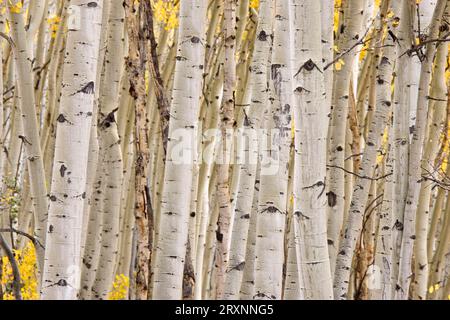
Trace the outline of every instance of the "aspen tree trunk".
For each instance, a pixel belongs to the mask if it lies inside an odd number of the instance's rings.
[[[200,177],[199,196],[200,198],[197,206],[196,215],[198,215],[196,250],[196,255],[197,259],[195,268],[196,272],[195,290],[195,299],[202,299],[202,291],[204,278],[203,275],[207,230],[210,217],[210,204],[212,200],[210,196],[210,184],[212,180],[214,166],[213,161],[215,157],[217,147],[215,129],[218,126],[220,102],[215,97],[219,95],[222,90],[221,85],[222,72],[223,68],[219,68],[214,73],[215,76],[210,88],[208,89],[209,95],[205,97],[205,101],[208,105],[210,121],[205,129],[204,134],[209,141],[205,142],[204,147],[201,153],[203,162],[200,172]],[[208,85],[208,81],[204,81],[204,86]]]
[[[119,256],[117,261],[116,274],[121,274],[128,275],[131,281],[134,270],[131,272],[133,245],[134,221],[133,207],[135,202],[134,195],[135,178],[134,171],[135,173],[134,148],[134,143],[131,139],[133,130],[134,118],[134,111],[131,103],[130,97],[125,89],[127,87],[126,83],[128,82],[126,72],[122,76],[122,88],[119,106],[118,123],[119,135],[121,138],[121,146],[123,158],[123,163],[124,169],[121,201],[120,242]]]
[[[445,255],[448,254],[450,247],[450,201],[447,200],[446,206],[444,209],[444,217],[442,221],[441,240],[438,245],[432,259],[430,269],[430,280],[429,285],[434,287],[437,283],[441,287],[445,284],[445,280],[448,284],[448,279],[446,281],[444,275],[445,263]],[[428,298],[439,298],[438,292],[429,292]],[[447,173],[449,173],[450,169],[447,169]]]
[[[343,221],[345,200],[344,191],[344,171],[340,168],[344,167],[345,136],[348,111],[349,83],[352,70],[353,62],[356,56],[356,52],[350,51],[342,57],[343,64],[340,70],[334,70],[331,115],[329,130],[328,163],[331,167],[328,170],[327,177],[328,219],[328,246],[331,264],[335,264],[339,243],[339,237]],[[344,16],[338,27],[338,39],[335,43],[339,52],[346,52],[353,46],[356,40],[363,36],[365,30],[361,30],[364,10],[364,5],[363,1],[357,0],[349,0],[345,2]]]
[[[286,276],[285,280],[284,289],[283,300],[304,300],[304,287],[301,276],[303,273],[300,268],[301,268],[301,264],[297,254],[296,238],[298,239],[296,232],[294,222],[295,217],[291,217],[292,220],[290,224],[287,247],[286,270]]]
[[[288,202],[287,222],[286,229],[285,246],[286,258],[284,268],[285,275],[284,277],[283,300],[304,300],[304,295],[305,287],[301,276],[303,273],[301,269],[301,264],[297,253],[298,241],[299,237],[298,232],[298,223],[294,223],[294,219],[298,219],[298,217],[294,216],[294,209],[293,182],[295,166],[295,151],[291,143],[290,154],[290,161],[288,187],[288,193],[289,197]],[[294,129],[294,124],[291,124],[291,132],[295,133]]]
[[[411,1],[411,5],[413,6],[414,13],[412,17],[413,27],[413,44],[425,40],[432,20],[434,8],[436,7],[437,0],[422,0],[420,1]],[[410,75],[409,84],[412,90],[409,91],[410,95],[409,122],[409,128],[413,129],[415,125],[417,110],[417,102],[420,82],[421,66],[422,57],[418,54],[411,55]],[[409,138],[412,139],[412,131]]]
[[[100,254],[102,230],[103,197],[105,193],[105,186],[102,182],[104,166],[103,159],[99,158],[101,147],[98,140],[97,124],[98,120],[98,109],[100,94],[103,85],[101,81],[104,77],[105,72],[104,63],[105,51],[106,43],[105,38],[106,32],[102,32],[100,38],[100,48],[98,56],[98,70],[95,81],[100,89],[95,91],[94,98],[94,108],[92,116],[90,135],[89,149],[86,186],[86,198],[84,206],[81,244],[82,260],[80,286],[79,299],[91,299],[92,295],[92,286],[94,282],[97,271]],[[102,11],[102,26],[107,26],[107,22],[109,18],[109,2],[104,1]]]
[[[217,170],[213,169],[209,187],[210,192],[209,193],[210,202],[208,210],[211,212],[209,222],[207,228],[205,243],[205,250],[203,258],[203,268],[201,272],[202,276],[202,299],[211,299],[213,296],[212,285],[211,281],[212,277],[213,265],[214,253],[216,241],[215,240],[215,231],[217,226],[218,212],[218,205],[216,200],[216,196],[217,188],[215,188],[216,183],[217,179],[216,171]]]
[[[72,21],[68,24],[67,47],[64,65],[63,82],[60,113],[57,118],[57,133],[55,147],[55,156],[53,169],[48,222],[46,250],[41,299],[75,299],[78,291],[80,278],[82,217],[85,194],[89,140],[94,101],[95,81],[96,77],[102,14],[102,0],[92,2],[90,6],[85,6],[82,0],[74,0],[71,5],[73,12]]]
[[[119,104],[119,112],[118,118],[119,122],[118,126],[122,143],[123,165],[124,167],[122,193],[121,198],[120,229],[119,236],[120,245],[119,254],[116,267],[116,274],[122,274],[129,275],[130,273],[132,246],[132,238],[134,226],[134,217],[133,213],[134,197],[134,187],[135,183],[134,178],[134,145],[130,138],[133,130],[132,125],[134,123],[133,114],[134,116],[133,108],[129,108],[130,105],[128,95],[122,90],[122,94],[127,96],[125,99],[121,98],[121,102]],[[121,122],[125,122],[125,117],[120,114],[120,109],[127,109],[131,121],[127,122],[127,127],[124,133],[122,132]],[[127,76],[124,74],[123,78]]]
[[[334,19],[334,0],[321,0],[321,26],[322,44],[322,48],[323,64],[325,65],[329,63],[333,60],[334,54],[334,35],[333,31]],[[328,108],[330,108],[332,96],[333,88],[333,68],[329,68],[324,71],[324,85],[326,97],[326,102],[323,104]]]
[[[392,209],[392,251],[391,260],[392,264],[391,275],[391,297],[393,297],[398,275],[401,240],[403,229],[404,210],[408,185],[408,166],[404,165],[409,162],[409,111],[411,106],[410,95],[412,89],[411,82],[411,69],[412,57],[402,52],[414,42],[412,31],[413,27],[413,13],[414,5],[413,1],[402,1],[399,8],[400,14],[400,20],[397,35],[397,50],[398,58],[396,64],[396,70],[393,113],[393,163],[393,175],[392,179],[394,186]]]
[[[149,276],[149,270],[151,254],[150,234],[152,225],[151,224],[152,218],[150,196],[147,185],[149,156],[147,101],[147,97],[145,80],[146,60],[146,43],[143,35],[142,24],[141,20],[143,15],[143,2],[139,3],[130,0],[126,0],[124,4],[128,36],[128,56],[126,60],[128,78],[130,82],[130,87],[129,91],[135,103],[135,152],[136,156],[135,175],[135,209],[137,245],[136,280],[136,295],[138,300],[145,300],[148,298]]]
[[[436,198],[432,207],[432,216],[428,233],[427,246],[427,251],[428,261],[432,261],[433,254],[436,247],[437,241],[439,236],[439,232],[442,227],[441,223],[444,218],[443,213],[443,208],[445,204],[444,202],[446,199],[446,190],[443,188],[438,188]]]
[[[244,41],[243,36],[247,22],[248,22],[249,11],[249,1],[251,0],[239,0],[238,3],[237,11],[236,16],[236,49],[240,51],[241,49],[241,45],[242,45]]]
[[[48,0],[41,1],[30,1],[29,6],[27,23],[26,27],[27,33],[27,40],[29,43],[32,42],[34,37],[39,29],[42,21],[45,14],[45,11],[47,7]]]
[[[233,216],[229,263],[224,292],[224,299],[237,299],[239,292],[242,279],[243,269],[237,266],[245,266],[245,255],[250,216],[253,199],[253,190],[255,183],[257,165],[255,160],[258,152],[258,140],[257,131],[260,127],[261,118],[264,112],[267,108],[268,100],[267,73],[270,50],[272,43],[271,37],[272,33],[273,1],[262,0],[259,4],[258,22],[252,60],[249,70],[251,99],[250,106],[245,112],[242,130],[242,134],[248,137],[249,141],[243,148],[239,145],[236,147],[239,153],[244,158],[239,158],[240,163],[237,166],[239,178]]]
[[[301,277],[305,285],[305,299],[332,299],[332,282],[330,264],[327,247],[325,186],[326,166],[326,142],[328,127],[328,114],[325,105],[326,100],[322,62],[322,51],[320,33],[310,33],[305,37],[306,30],[312,27],[316,30],[321,31],[320,6],[319,1],[306,1],[301,4],[293,4],[294,55],[295,59],[292,68],[294,75],[294,105],[295,145],[294,194],[294,216],[298,217],[292,222],[298,225],[300,236],[299,240],[301,268],[303,273]]]
[[[11,10],[12,6],[16,5],[16,1],[10,1],[7,6],[11,36],[14,43],[13,50],[14,58],[16,69],[16,81],[18,89],[17,101],[20,106],[21,117],[24,132],[20,137],[22,140],[25,151],[28,166],[31,195],[33,206],[36,236],[40,239],[41,243],[45,244],[46,238],[47,208],[48,210],[47,188],[45,182],[43,159],[39,139],[39,132],[37,119],[35,111],[35,101],[33,83],[32,70],[30,50],[26,38],[24,23],[21,10],[19,12]],[[40,270],[42,271],[44,257],[40,256],[38,260]]]
[[[119,228],[120,210],[121,190],[123,175],[123,166],[120,142],[115,114],[118,108],[119,99],[118,94],[123,63],[123,47],[124,13],[123,5],[116,1],[111,1],[109,5],[109,15],[107,27],[107,45],[104,60],[104,76],[101,83],[98,116],[99,141],[101,145],[100,149],[104,153],[99,155],[104,168],[102,184],[106,185],[104,198],[102,240],[99,266],[97,270],[97,278],[92,290],[98,299],[106,299],[114,279],[114,271],[119,243]]]
[[[427,43],[426,50],[422,66],[419,85],[419,91],[417,101],[417,108],[416,117],[410,149],[410,154],[408,166],[408,189],[405,208],[404,219],[404,228],[402,236],[402,244],[400,254],[399,274],[396,289],[395,298],[404,300],[408,298],[411,279],[411,263],[414,241],[416,237],[415,232],[416,214],[420,185],[422,180],[421,175],[420,161],[426,129],[427,109],[430,82],[433,60],[436,48],[436,43]],[[428,35],[428,39],[435,39],[439,34],[439,28],[442,22],[442,18],[447,1],[443,0],[439,0],[435,8]]]
[[[225,276],[228,264],[228,250],[230,234],[231,210],[229,175],[230,162],[229,155],[231,155],[231,146],[229,142],[232,138],[233,134],[232,130],[234,126],[236,70],[235,54],[236,34],[236,0],[226,0],[224,7],[224,15],[223,19],[224,29],[224,77],[222,103],[220,112],[221,116],[220,126],[221,134],[221,141],[219,154],[222,156],[222,163],[218,164],[218,177],[217,194],[219,205],[219,214],[217,232],[217,242],[215,259],[216,271],[216,299],[222,299],[224,295]]]
[[[393,74],[393,67],[395,63],[395,48],[394,44],[395,38],[395,30],[392,26],[392,20],[386,16],[389,6],[389,0],[383,1],[380,16],[380,33],[387,18],[387,27],[388,35],[385,39],[384,44],[383,53],[377,65],[376,72],[376,80],[377,86],[375,111],[369,128],[367,140],[361,163],[361,167],[355,181],[355,186],[347,219],[345,223],[345,229],[339,247],[336,263],[334,283],[334,299],[346,299],[348,290],[352,261],[357,240],[361,231],[365,208],[368,199],[371,182],[373,178],[378,149],[381,144],[381,139],[387,124],[391,110],[391,85]]]
[[[103,215],[102,217],[103,207],[103,195],[105,192],[105,185],[101,183],[100,176],[104,172],[103,164],[99,162],[96,170],[101,174],[94,173],[96,178],[93,184],[90,209],[89,215],[86,217],[87,221],[86,236],[82,261],[83,263],[81,273],[80,295],[80,299],[87,300],[91,298],[93,282],[94,283],[99,263],[101,246],[102,225]],[[98,155],[95,160],[98,161]],[[92,130],[96,130],[93,127]]]
[[[284,230],[286,222],[288,196],[287,196],[290,147],[292,139],[291,132],[292,83],[291,64],[291,38],[289,4],[287,0],[276,4],[275,13],[276,19],[274,23],[274,46],[271,65],[270,84],[270,99],[272,106],[265,116],[264,134],[266,138],[262,145],[262,159],[269,158],[267,161],[263,161],[264,171],[260,173],[260,186],[259,186],[257,215],[255,257],[255,299],[281,299],[282,294],[284,251]]]
[[[153,299],[180,299],[182,294],[182,287],[183,271],[186,249],[193,161],[196,156],[192,146],[197,130],[197,118],[199,110],[199,101],[201,93],[205,38],[203,21],[206,13],[206,4],[202,1],[195,0],[190,2],[181,1],[180,8],[178,43],[174,79],[174,83],[170,113],[172,117],[169,123],[169,129],[163,191],[161,202],[161,212],[158,245],[156,249],[153,290]],[[176,148],[180,148],[179,144],[182,144],[183,159],[179,159]]]
[[[255,268],[257,232],[258,214],[251,214],[249,220],[249,226],[246,245],[245,254],[244,258],[246,262],[243,266],[243,271],[242,280],[240,284],[239,299],[244,300],[250,300],[255,298]],[[257,168],[254,188],[253,190],[252,209],[252,213],[256,213],[258,205],[259,196],[260,178],[260,164],[258,161]]]
[[[65,49],[66,41],[64,36],[64,32],[67,28],[68,17],[69,15],[68,9],[69,5],[69,1],[64,1],[61,5],[60,11],[61,13],[61,20],[53,44],[49,49],[47,56],[49,62],[47,79],[47,89],[45,95],[45,111],[42,116],[44,125],[41,131],[41,147],[43,151],[43,156],[46,181],[50,186],[53,161],[55,133],[56,127],[55,125],[58,114],[59,105],[57,97],[59,97],[61,90],[61,85],[62,67],[64,60]]]
[[[375,290],[379,292],[376,298],[384,300],[391,300],[391,285],[392,255],[392,209],[394,193],[394,184],[392,180],[392,174],[386,177],[384,182],[381,209],[379,213],[379,221],[376,235],[375,262],[375,266],[379,268],[381,277],[380,280],[376,278],[377,274],[372,274],[373,280],[370,284],[375,286]],[[392,125],[389,125],[388,136],[388,143],[384,174],[388,174],[393,172],[393,167],[392,148],[394,141]],[[378,270],[372,267],[372,272],[377,272]]]
[[[445,119],[447,104],[447,88],[445,78],[445,71],[447,60],[448,49],[444,44],[440,44],[437,48],[435,59],[433,76],[431,82],[430,96],[428,98],[428,118],[429,120],[428,131],[423,142],[423,152],[421,160],[421,170],[423,178],[420,187],[418,202],[416,224],[415,261],[415,274],[414,281],[416,285],[414,299],[425,300],[428,289],[427,282],[429,268],[428,266],[427,243],[430,205],[432,189],[432,185],[427,181],[427,177],[432,178],[435,167],[435,160],[439,147],[439,142],[440,136],[445,127]],[[447,6],[443,19],[448,17],[450,6]],[[441,32],[441,37],[445,37],[444,32]]]

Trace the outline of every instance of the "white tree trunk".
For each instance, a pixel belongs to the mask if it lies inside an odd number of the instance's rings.
[[[425,300],[428,288],[427,282],[429,271],[427,249],[428,228],[430,220],[429,211],[433,185],[429,182],[427,178],[432,178],[436,170],[440,170],[435,165],[436,156],[439,150],[440,137],[446,126],[447,100],[447,86],[445,76],[445,71],[447,63],[448,48],[444,44],[440,44],[437,48],[435,59],[433,75],[431,82],[430,94],[428,98],[428,131],[423,142],[423,152],[421,162],[422,181],[420,187],[418,202],[416,224],[415,261],[415,274],[414,281],[416,285],[414,292],[414,299]],[[445,21],[449,16],[450,6],[447,6],[444,16]],[[440,37],[445,37],[445,32],[440,32]]]
[[[85,195],[87,165],[91,124],[94,101],[95,81],[96,77],[102,14],[102,0],[92,1],[88,7],[83,0],[74,0],[71,5],[72,13],[72,19],[68,26],[67,47],[64,65],[63,82],[60,113],[57,118],[57,132],[51,190],[47,234],[47,239],[41,299],[62,299],[66,300],[75,299],[79,288],[81,256],[81,236],[83,209]]]
[[[239,153],[244,158],[238,158],[242,163],[237,165],[239,179],[234,207],[230,249],[229,265],[225,284],[224,295],[224,299],[237,299],[242,279],[242,270],[244,269],[237,267],[246,263],[245,259],[245,255],[250,216],[253,199],[253,190],[255,183],[257,165],[255,159],[257,156],[258,136],[257,131],[261,126],[261,119],[264,112],[268,107],[268,101],[267,72],[272,41],[271,37],[272,33],[273,8],[274,2],[267,0],[262,0],[259,4],[258,22],[252,60],[249,70],[251,102],[249,107],[244,116],[242,133],[248,137],[248,142],[242,147],[238,141],[237,149]]]
[[[291,133],[292,84],[291,63],[291,36],[289,6],[288,0],[276,3],[275,14],[277,18],[274,23],[274,46],[271,66],[270,87],[272,105],[270,112],[266,112],[264,129],[268,130],[263,133],[266,137],[262,147],[262,155],[264,169],[260,174],[260,183],[257,216],[255,259],[255,299],[281,299],[282,295],[284,250],[284,232],[286,221],[288,197],[288,175],[290,148],[292,140]]]
[[[362,229],[362,225],[371,182],[373,178],[378,150],[381,145],[381,140],[388,122],[392,104],[391,99],[391,84],[393,76],[393,69],[395,62],[395,30],[392,26],[392,20],[388,20],[387,26],[389,34],[384,41],[383,53],[376,67],[376,104],[374,113],[371,121],[360,169],[355,181],[355,185],[347,220],[344,225],[345,230],[340,243],[336,263],[334,283],[334,299],[346,299],[349,285],[352,261],[357,240]],[[388,11],[388,0],[382,3],[379,32],[382,32],[385,16]]]
[[[311,0],[298,4],[293,3],[294,57],[292,68],[294,75],[294,113],[295,135],[294,204],[294,224],[298,224],[300,235],[299,243],[300,249],[301,275],[305,288],[305,299],[332,299],[332,281],[327,242],[327,229],[325,184],[328,122],[329,122],[324,83],[322,52],[320,32],[321,28],[320,5],[318,1]],[[319,33],[307,33],[308,28],[314,28]]]
[[[204,26],[206,3],[199,0],[195,0],[190,2],[182,1],[180,9],[178,43],[172,99],[170,111],[171,117],[169,127],[169,133],[161,209],[159,237],[155,260],[153,290],[153,299],[180,299],[182,295],[182,282],[186,248],[192,178],[193,161],[196,156],[192,146],[195,142],[194,138],[197,131],[197,120],[201,91],[205,41]],[[180,143],[184,146],[182,151],[185,163],[181,163],[176,149]]]
[[[423,144],[426,128],[428,98],[433,60],[436,48],[436,43],[428,43],[426,46],[426,51],[424,59],[422,63],[419,86],[419,91],[417,101],[417,109],[415,122],[410,149],[410,154],[408,166],[408,189],[405,208],[401,250],[400,255],[399,274],[395,296],[398,299],[407,299],[409,295],[409,288],[411,280],[411,271],[413,248],[415,237],[415,232],[416,214],[419,192],[421,181],[421,168],[420,168]],[[447,0],[439,0],[435,8],[428,34],[428,39],[435,39],[439,34],[439,29]]]
[[[356,51],[350,51],[342,57],[343,64],[340,70],[334,70],[331,118],[329,127],[328,164],[332,166],[328,169],[327,178],[328,216],[328,246],[331,264],[335,263],[340,234],[344,216],[344,206],[345,202],[344,187],[344,171],[339,168],[344,168],[346,126],[348,113],[349,87],[353,63],[357,55]],[[364,30],[361,30],[364,10],[364,3],[360,0],[349,0],[345,2],[344,12],[344,16],[338,27],[338,38],[336,45],[339,52],[343,53],[350,49],[360,37],[364,35]]]

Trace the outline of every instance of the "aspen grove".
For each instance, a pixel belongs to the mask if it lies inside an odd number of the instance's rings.
[[[311,300],[450,300],[450,0],[0,0],[0,300],[141,300],[182,299]]]

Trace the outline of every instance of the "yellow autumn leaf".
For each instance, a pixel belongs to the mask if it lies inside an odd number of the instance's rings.
[[[10,10],[12,13],[16,13],[17,14],[21,12],[22,6],[22,2],[20,2],[20,1],[15,4],[11,1],[9,1]]]
[[[343,59],[338,59],[338,60],[335,64],[335,68],[337,71],[341,70],[343,65],[345,65],[345,63]]]
[[[259,0],[250,0],[250,5],[249,3],[250,8],[257,9],[259,6]]]

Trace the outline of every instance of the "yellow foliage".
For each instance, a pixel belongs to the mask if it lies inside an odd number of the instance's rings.
[[[20,14],[23,6],[21,1],[18,1],[18,2],[14,4],[11,0],[9,0],[9,7],[11,12],[13,13]]]
[[[436,291],[440,288],[439,284],[436,284],[429,287],[429,293],[431,294]]]
[[[180,2],[174,4],[173,1],[161,0],[155,0],[153,4],[153,8],[154,14],[156,21],[163,23],[165,30],[170,30],[176,28],[178,25],[178,17],[177,15],[179,10],[179,6]]]
[[[51,37],[54,38],[56,37],[57,30],[58,30],[61,19],[59,16],[53,15],[55,16],[49,17],[47,20],[48,25],[49,23],[49,28],[51,32]]]
[[[259,0],[250,0],[249,6],[251,7],[249,8],[257,9],[259,6]]]
[[[343,65],[345,65],[345,63],[343,59],[338,59],[338,61],[334,64],[335,68],[335,70],[339,71],[340,70],[341,70]]]
[[[341,6],[342,2],[342,0],[335,0],[334,9],[334,15],[333,30],[336,35],[336,33],[338,29],[339,23],[339,10]],[[337,45],[335,51],[337,51],[338,53],[337,47]]]
[[[445,76],[447,80],[450,79],[450,68],[447,67],[445,72]],[[447,60],[447,65],[450,65],[450,55],[448,55]],[[448,49],[450,53],[450,44],[448,44]]]
[[[129,285],[129,277],[128,277],[123,274],[118,274],[120,275],[116,275],[115,280],[113,283],[113,287],[111,291],[108,296],[108,300],[123,300],[127,298],[128,291]]]
[[[32,243],[29,241],[23,250],[14,250],[14,255],[15,255],[21,277],[21,286],[22,284],[21,292],[24,300],[35,300],[39,299],[37,284],[37,276],[36,272],[37,268],[36,263],[36,256],[34,247]],[[4,300],[14,300],[14,296],[12,291],[13,275],[11,266],[7,257],[2,258],[3,271],[0,283],[4,288]]]

